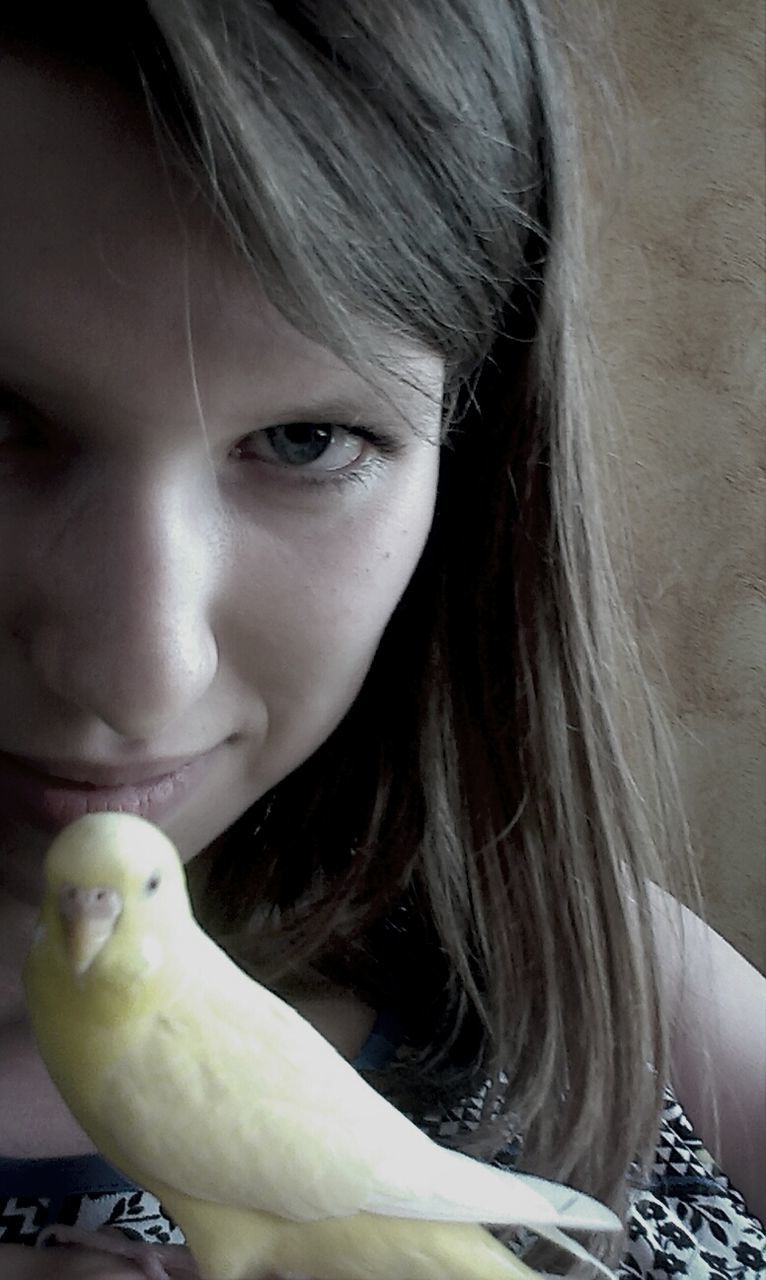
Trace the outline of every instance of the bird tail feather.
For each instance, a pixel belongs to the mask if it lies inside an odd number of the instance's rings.
[[[590,1265],[610,1280],[615,1280],[615,1273],[602,1261],[593,1256],[583,1245],[572,1239],[559,1229],[538,1227],[533,1229],[536,1234],[544,1238],[572,1256]]]
[[[384,1215],[445,1221],[459,1221],[498,1225],[519,1225],[535,1230],[539,1227],[562,1228],[566,1230],[615,1232],[621,1229],[620,1220],[612,1211],[595,1199],[570,1187],[533,1176],[484,1164],[462,1153],[435,1146],[415,1172],[411,1167],[407,1183],[403,1185],[400,1169],[392,1170],[392,1178],[383,1177],[364,1207],[367,1211]]]

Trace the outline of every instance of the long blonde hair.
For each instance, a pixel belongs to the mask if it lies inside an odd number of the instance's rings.
[[[110,6],[101,31],[73,4],[55,32],[46,17],[21,36],[101,70],[144,93],[157,143],[181,162],[259,283],[288,319],[363,372],[382,364],[380,335],[413,338],[446,359],[443,460],[435,522],[424,556],[390,623],[358,701],[328,742],[248,813],[197,867],[199,913],[228,946],[273,981],[310,964],[377,1003],[397,1006],[419,1052],[412,1074],[444,1091],[472,1075],[493,1081],[478,1138],[492,1155],[511,1130],[523,1135],[520,1167],[573,1183],[625,1211],[627,1187],[650,1162],[669,1057],[645,882],[694,885],[667,724],[642,668],[634,620],[618,585],[603,509],[613,437],[591,329],[592,288],[583,143],[614,110],[616,97],[594,61],[596,23],[574,30],[571,6],[543,0],[354,0],[256,3],[252,0],[151,0]],[[589,75],[591,115],[585,120],[573,82]],[[607,129],[601,162],[617,165]]]

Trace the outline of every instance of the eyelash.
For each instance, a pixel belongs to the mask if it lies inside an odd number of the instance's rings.
[[[278,473],[297,472],[296,480],[287,479],[287,483],[310,486],[314,488],[341,487],[348,483],[358,483],[367,484],[385,465],[386,461],[399,457],[404,452],[405,444],[394,436],[366,426],[312,420],[311,422],[290,422],[268,430],[277,431],[284,428],[307,426],[328,430],[332,433],[340,431],[371,444],[377,451],[378,456],[370,458],[360,464],[356,462],[346,469],[339,469],[323,472],[308,472],[305,466],[265,462],[261,459],[253,459]]]

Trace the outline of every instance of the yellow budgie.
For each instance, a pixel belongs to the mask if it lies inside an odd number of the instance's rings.
[[[47,855],[42,916],[24,971],[32,1026],[43,1058],[64,1100],[101,1152],[137,1184],[153,1192],[183,1231],[204,1280],[255,1280],[276,1274],[306,1276],[316,1280],[521,1280],[534,1274],[480,1224],[524,1224],[583,1258],[590,1256],[559,1229],[615,1231],[621,1224],[609,1210],[584,1194],[535,1178],[493,1168],[437,1145],[378,1094],[306,1020],[280,999],[244,974],[198,926],[191,912],[183,866],[173,845],[158,828],[134,815],[94,814],[78,819],[56,837]]]

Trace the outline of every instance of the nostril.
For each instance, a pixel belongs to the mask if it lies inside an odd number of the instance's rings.
[[[75,885],[66,885],[61,888],[59,896],[59,908],[67,918],[71,918],[77,915],[81,905],[81,899],[80,892]]]

